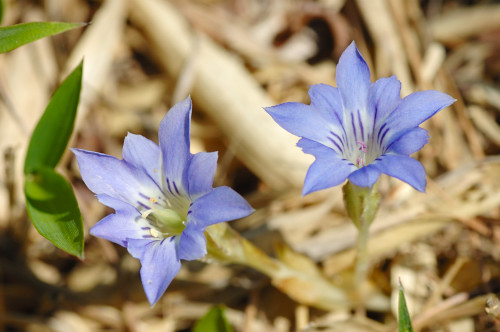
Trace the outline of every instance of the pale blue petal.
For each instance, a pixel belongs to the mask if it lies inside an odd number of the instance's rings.
[[[381,174],[381,171],[372,164],[362,167],[350,174],[348,178],[351,182],[358,186],[363,187],[372,187],[376,182]]]
[[[213,186],[213,181],[217,165],[218,152],[213,152],[209,153],[205,152],[201,152],[194,155],[190,161],[187,175],[188,179],[188,194],[193,201],[200,196],[205,194],[211,191]]]
[[[213,224],[237,219],[245,217],[253,213],[254,209],[247,203],[245,199],[232,189],[226,186],[222,186],[213,189],[211,192],[199,198],[193,202],[188,213],[188,223],[192,222],[199,227],[205,227]]]
[[[399,155],[388,154],[379,158],[373,165],[382,172],[388,175],[396,178],[407,183],[419,191],[425,192],[426,182],[426,175],[425,170],[421,163],[411,157]]]
[[[391,144],[396,139],[400,137],[403,132],[418,126],[442,109],[452,104],[456,100],[443,92],[428,90],[413,93],[404,98],[397,108],[388,116],[385,122],[390,130],[386,138],[385,143],[387,145]]]
[[[317,156],[323,154],[336,153],[333,149],[329,147],[315,141],[305,138],[301,138],[297,143],[296,145],[301,148],[304,153],[311,154],[315,156]]]
[[[98,195],[97,197],[101,203],[114,209],[117,212],[109,215],[102,219],[90,229],[89,233],[94,236],[106,239],[125,247],[129,238],[140,239],[145,232],[141,227],[148,226],[135,207],[121,200],[105,195]]]
[[[322,118],[318,112],[314,111],[311,106],[300,103],[293,102],[289,102],[273,106],[264,108],[280,126],[289,132],[297,136],[307,138],[321,143],[328,144],[329,128],[328,130],[329,123]]]
[[[188,222],[185,228],[180,237],[178,248],[179,258],[185,260],[191,260],[198,259],[204,257],[207,253],[206,243],[206,239],[204,233],[204,227],[200,228],[193,223]]]
[[[155,182],[160,183],[161,179],[161,168],[160,150],[157,144],[150,140],[140,135],[128,133],[129,134],[125,137],[122,154],[124,160],[129,164],[136,168],[141,169],[152,178]]]
[[[190,150],[190,125],[192,106],[190,97],[189,97],[175,105],[169,110],[161,122],[159,130],[159,143],[162,154],[162,158],[165,180],[173,193],[178,191],[184,193],[187,187],[187,180],[185,174],[188,163],[191,157]]]
[[[338,185],[345,181],[349,174],[357,168],[350,162],[337,156],[331,149],[329,153],[316,154],[316,159],[309,168],[305,179],[302,194],[304,195],[327,188],[333,187]]]
[[[318,112],[322,117],[325,121],[329,121],[333,125],[340,128],[343,122],[343,111],[342,100],[338,89],[332,86],[324,84],[318,84],[316,85],[312,85],[309,90],[309,95],[311,100],[311,104],[312,108]]]
[[[375,124],[376,125],[378,121],[382,120],[396,108],[402,100],[400,95],[401,93],[401,82],[394,76],[386,78],[382,78],[373,83],[370,87],[368,101],[369,99],[368,112],[373,113],[372,118],[374,118]]]
[[[181,266],[181,263],[178,257],[177,258],[175,236],[161,241],[157,240],[129,240],[127,249],[133,257],[140,259],[142,267],[140,273],[144,289],[149,302],[152,306],[158,301],[179,271]]]
[[[158,197],[162,195],[157,183],[154,182],[142,169],[138,169],[133,167],[124,161],[105,154],[89,151],[77,149],[71,149],[75,155],[77,160],[82,178],[85,183],[90,190],[97,194],[106,194],[110,196],[124,201],[134,206],[138,206],[138,202],[144,202],[148,203],[148,197]]]
[[[428,143],[429,136],[427,130],[418,127],[412,129],[394,141],[388,149],[389,152],[393,152],[395,153],[409,156],[409,155],[418,151],[426,144]]]
[[[354,42],[352,42],[346,49],[341,56],[338,63],[336,74],[336,82],[341,95],[344,108],[345,111],[350,112],[364,111],[367,105],[369,88],[370,88],[370,74],[369,69],[365,61],[359,52]]]

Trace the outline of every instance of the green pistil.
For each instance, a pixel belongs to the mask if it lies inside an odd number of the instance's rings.
[[[186,226],[186,218],[182,218],[176,211],[170,209],[160,208],[153,208],[155,209],[148,210],[142,214],[143,218],[147,219],[155,228],[158,233],[152,232],[153,236],[157,237],[161,234],[170,236],[179,235],[182,233]]]

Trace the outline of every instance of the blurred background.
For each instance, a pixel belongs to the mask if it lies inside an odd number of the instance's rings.
[[[226,304],[229,322],[238,331],[396,331],[394,309],[386,305],[367,311],[367,318],[356,317],[348,306],[330,313],[295,302],[272,286],[266,276],[249,268],[204,261],[187,262],[156,307],[150,308],[139,280],[140,265],[124,248],[88,235],[88,229],[112,210],[100,205],[81,180],[76,162],[69,150],[58,168],[72,183],[82,212],[86,236],[85,260],[81,261],[59,250],[36,232],[27,215],[24,204],[22,167],[30,134],[59,82],[84,58],[84,74],[81,101],[71,146],[121,157],[121,149],[126,132],[144,135],[156,142],[159,122],[170,107],[190,94],[193,100],[192,152],[219,150],[219,165],[214,184],[234,187],[257,211],[251,216],[230,225],[270,255],[286,246],[317,266],[336,285],[348,284],[353,262],[356,231],[345,214],[340,186],[302,197],[301,188],[306,171],[313,159],[294,146],[298,139],[282,130],[261,108],[286,101],[309,102],[308,86],[319,83],[335,84],[336,63],[343,50],[353,39],[370,67],[373,80],[395,74],[402,83],[402,96],[419,90],[436,89],[450,94],[458,101],[423,125],[430,133],[430,143],[414,156],[424,164],[429,178],[425,195],[394,179],[381,177],[382,206],[374,223],[370,242],[371,288],[396,302],[397,280],[403,281],[416,331],[500,331],[500,302],[494,294],[500,291],[500,85],[500,1],[339,0],[40,0],[7,1],[3,25],[40,21],[91,22],[89,26],[41,40],[0,56],[0,331],[186,331],[215,304]]]

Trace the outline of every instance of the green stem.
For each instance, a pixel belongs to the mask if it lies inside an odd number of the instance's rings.
[[[275,261],[253,245],[225,223],[220,223],[207,228],[206,232],[207,242],[207,249],[209,257],[214,258],[221,262],[243,264],[251,267],[273,278],[279,273],[280,269],[279,262]]]
[[[349,182],[343,187],[344,195],[344,199],[347,212],[349,216],[358,230],[358,235],[356,243],[357,254],[356,256],[354,282],[353,286],[358,300],[363,298],[363,286],[366,279],[369,265],[368,246],[369,230],[370,226],[374,219],[380,203],[380,199],[375,186],[371,187],[360,187]]]
[[[368,246],[369,231],[370,223],[366,222],[363,219],[359,228],[358,229],[358,234],[356,244],[357,254],[356,252],[355,270],[354,285],[356,289],[361,290],[365,280],[366,280],[369,265]]]
[[[206,231],[208,258],[212,258],[224,263],[236,263],[251,267],[269,276],[273,285],[299,303],[330,311],[357,305],[345,290],[333,284],[327,279],[310,259],[283,247],[277,253],[279,259],[271,258],[234,230],[226,223],[220,223],[207,227]],[[388,299],[382,294],[372,292],[366,295],[364,303],[366,307],[381,311],[387,310],[389,306]]]
[[[210,226],[206,229],[207,245],[208,257],[214,258],[221,262],[242,264],[253,268],[269,276],[274,286],[281,290],[300,303],[313,306],[325,310],[333,310],[352,306],[346,293],[341,289],[332,284],[315,269],[307,268],[300,268],[272,258],[267,255],[244,238],[225,223],[221,223]]]

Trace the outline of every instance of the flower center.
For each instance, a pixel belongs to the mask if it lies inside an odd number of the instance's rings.
[[[165,238],[171,236],[180,235],[185,228],[187,216],[182,218],[180,214],[171,208],[166,208],[157,204],[157,200],[153,197],[150,198],[151,208],[146,210],[140,215],[153,227],[149,230],[151,235],[156,238],[161,237]]]
[[[366,144],[364,142],[360,141],[356,141],[360,146],[358,149],[357,153],[356,151],[356,160],[355,165],[359,168],[365,166],[366,166],[366,154],[368,149]]]

